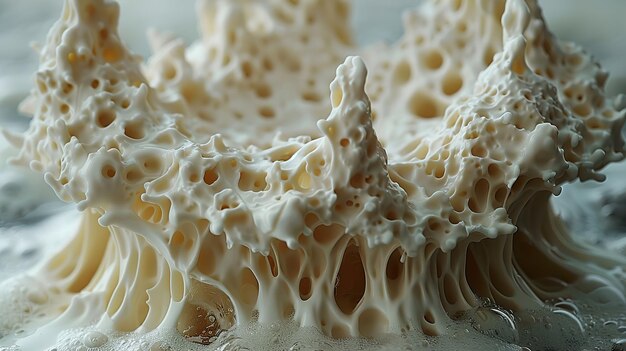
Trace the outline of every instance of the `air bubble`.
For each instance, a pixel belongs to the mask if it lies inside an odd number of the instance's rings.
[[[108,337],[105,335],[99,332],[95,331],[91,331],[86,334],[83,338],[83,344],[88,347],[91,348],[100,347],[104,345],[108,342]]]
[[[580,312],[577,306],[573,302],[565,300],[566,301],[562,301],[555,303],[552,312],[560,316],[563,316],[574,321],[577,327],[581,332],[585,331],[584,323],[580,316]]]
[[[471,323],[475,330],[485,335],[497,338],[507,342],[515,343],[519,341],[519,333],[513,315],[507,311],[497,307],[479,307],[469,312],[469,318]]]
[[[611,348],[611,351],[626,351],[626,339],[621,339],[614,341]]]

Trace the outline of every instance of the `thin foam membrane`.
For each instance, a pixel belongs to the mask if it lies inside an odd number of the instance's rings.
[[[269,324],[289,320],[302,327],[315,327],[330,338],[371,337],[414,329],[428,336],[444,335],[452,317],[479,306],[485,297],[512,311],[542,306],[545,300],[567,297],[579,289],[603,301],[624,301],[623,258],[575,243],[548,203],[564,182],[604,178],[598,170],[624,156],[620,132],[624,115],[603,92],[607,74],[576,45],[560,42],[549,33],[535,1],[432,1],[405,16],[405,34],[396,45],[361,50],[353,45],[347,24],[348,4],[342,1],[200,1],[201,40],[189,47],[173,37],[152,32],[151,41],[155,53],[144,68],[117,36],[118,5],[113,2],[68,0],[41,53],[35,88],[22,109],[34,116],[28,132],[8,138],[21,151],[15,161],[40,172],[61,199],[79,204],[84,220],[73,241],[33,275],[46,286],[74,296],[57,317],[17,343],[30,349],[49,347],[63,330],[91,325],[117,332],[175,331],[200,344],[212,343],[225,330],[254,323]]]

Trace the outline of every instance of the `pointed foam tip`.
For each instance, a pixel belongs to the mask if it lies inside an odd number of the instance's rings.
[[[505,58],[508,61],[509,67],[513,72],[519,75],[523,74],[528,70],[528,66],[526,62],[525,52],[526,48],[526,40],[521,34],[516,37],[512,38],[508,40],[505,44],[504,52]]]
[[[23,145],[24,141],[24,137],[21,135],[10,131],[5,129],[0,129],[0,133],[9,144],[15,148],[20,149]]]
[[[30,95],[29,94],[18,106],[18,112],[26,116],[34,116],[36,108],[36,100],[37,100],[34,96]]]
[[[336,69],[336,77],[331,84],[331,97],[332,107],[335,108],[339,107],[343,101],[345,96],[360,99],[361,95],[365,95],[365,85],[367,73],[367,69],[362,59],[357,56],[350,56]]]
[[[531,16],[530,15],[530,10],[524,0],[508,0],[506,2],[505,9],[501,21],[503,32],[503,42],[505,43],[514,38],[521,35],[523,36],[525,31],[529,24]]]

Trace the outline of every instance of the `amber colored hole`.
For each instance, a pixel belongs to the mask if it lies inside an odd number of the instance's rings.
[[[433,315],[431,311],[427,311],[424,316],[424,320],[431,324],[435,324],[435,320]]]
[[[116,118],[115,112],[114,112],[110,110],[101,110],[97,115],[97,123],[99,127],[104,128],[110,125]]]
[[[394,79],[396,83],[400,84],[404,84],[410,80],[411,76],[411,68],[410,64],[406,61],[402,61],[397,65],[395,70],[394,73]]]
[[[338,307],[344,314],[351,314],[364,296],[366,284],[366,278],[364,269],[358,246],[352,239],[345,249],[341,264],[335,282],[335,286],[334,297]]]
[[[139,214],[141,218],[149,222],[155,213],[155,208],[152,206],[146,206],[143,210],[142,209],[140,214]]]
[[[444,77],[443,82],[442,89],[445,95],[453,95],[458,92],[461,88],[463,84],[462,78],[456,73],[449,73]]]
[[[387,279],[394,280],[398,278],[402,272],[403,268],[403,265],[401,261],[402,255],[402,251],[400,248],[396,248],[392,253],[389,258],[387,264],[386,271]]]
[[[432,50],[428,52],[423,56],[423,61],[426,67],[430,69],[435,70],[441,67],[443,63],[443,56],[439,52],[435,50]]]
[[[164,67],[163,72],[163,77],[167,80],[173,80],[175,77],[176,79],[177,71],[176,69],[173,65],[169,64],[168,64]]]
[[[103,57],[105,61],[110,63],[113,62],[117,61],[121,58],[122,54],[120,47],[112,46],[108,47],[103,50]]]
[[[184,234],[182,232],[178,231],[176,231],[172,237],[171,240],[171,245],[174,246],[182,246],[185,240]]]
[[[515,58],[512,63],[512,67],[511,68],[513,72],[519,75],[523,74],[526,68],[526,66],[523,55]]]
[[[346,147],[348,146],[350,142],[349,139],[345,138],[344,138],[340,140],[340,144],[342,147]]]
[[[266,188],[267,184],[265,180],[265,174],[259,173],[241,172],[238,184],[238,186],[241,190],[248,191],[260,191]]]
[[[492,178],[497,179],[501,176],[502,172],[500,170],[499,166],[496,164],[490,164],[488,167],[488,173]]]
[[[275,113],[274,109],[268,106],[264,106],[258,109],[260,110],[258,111],[261,116],[265,118],[271,118],[275,117]]]
[[[246,61],[247,62],[243,62],[241,66],[242,71],[245,77],[249,78],[250,77],[253,75],[253,68],[250,62]]]
[[[300,298],[304,301],[308,300],[310,298],[311,294],[311,287],[312,283],[310,278],[309,277],[305,277],[300,280],[299,286],[299,290]]]
[[[483,157],[487,156],[487,152],[485,148],[484,148],[480,145],[477,144],[472,147],[471,152],[472,155],[478,157]]]
[[[97,89],[98,88],[100,84],[98,80],[93,80],[91,83],[91,87],[94,89]]]
[[[494,50],[490,47],[486,49],[486,50],[483,57],[483,64],[484,62],[485,66],[489,66],[493,61],[494,56],[495,54]]]
[[[212,185],[218,178],[219,176],[213,169],[209,169],[205,171],[203,178],[204,182],[208,185]]]
[[[274,69],[274,65],[272,61],[270,59],[266,58],[265,58],[262,63],[263,63],[263,67],[267,70],[270,71]]]
[[[334,224],[329,226],[323,225],[319,225],[315,228],[313,232],[313,236],[316,241],[321,244],[328,244],[336,240],[342,235],[344,234],[344,228],[338,225]]]
[[[320,95],[314,92],[304,92],[302,95],[303,100],[307,101],[308,102],[317,102],[321,101],[321,99]]]
[[[591,113],[591,109],[589,105],[590,104],[582,103],[584,104],[579,104],[575,106],[574,105],[573,112],[577,115],[583,117],[589,116]]]
[[[423,93],[418,92],[410,99],[409,104],[409,109],[415,116],[425,118],[431,118],[439,116],[438,106],[434,100],[427,95]]]
[[[494,202],[493,204],[494,208],[502,207],[504,204],[506,200],[508,193],[508,189],[506,186],[502,186],[495,192],[494,197]]]
[[[256,87],[255,91],[256,95],[260,98],[267,98],[271,96],[272,95],[272,91],[270,87],[268,85],[264,84],[260,84]]]
[[[278,275],[278,268],[274,259],[271,255],[267,257],[267,258],[271,271],[272,276],[277,277]]]
[[[103,167],[101,172],[103,176],[107,178],[111,178],[115,177],[116,173],[116,169],[109,165],[107,165]]]
[[[255,305],[257,301],[259,292],[259,285],[258,281],[256,277],[250,268],[244,268],[240,274],[240,295],[242,302],[250,306]]]
[[[129,138],[137,140],[143,138],[144,136],[143,126],[141,122],[130,122],[125,125],[124,134]]]
[[[105,28],[104,28],[99,31],[99,36],[101,40],[106,40],[108,38],[108,34],[109,34],[107,29]]]

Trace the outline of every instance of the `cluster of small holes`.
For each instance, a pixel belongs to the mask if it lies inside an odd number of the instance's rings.
[[[437,161],[427,161],[425,170],[426,174],[434,176],[436,178],[440,179],[444,177],[445,173],[446,170],[443,162]]]

